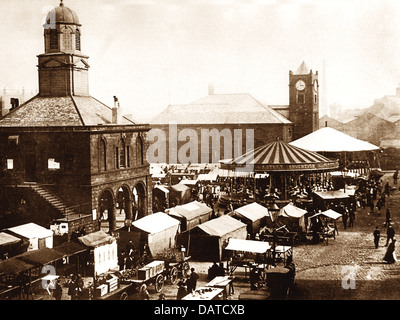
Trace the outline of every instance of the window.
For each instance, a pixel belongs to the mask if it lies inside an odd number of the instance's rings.
[[[80,52],[81,48],[81,37],[79,29],[77,29],[75,35],[75,42],[76,50],[79,50]]]
[[[66,50],[72,50],[72,31],[71,29],[66,27],[66,28],[63,29],[62,37],[63,41],[63,49]]]
[[[57,29],[50,29],[50,49],[58,49],[58,33]]]
[[[121,141],[121,147],[119,149],[120,155],[119,159],[120,159],[119,167],[121,168],[125,168],[125,145],[123,141]]]
[[[99,156],[100,166],[99,164],[100,171],[105,171],[107,170],[106,151],[106,143],[102,138],[99,143]]]
[[[60,163],[54,160],[56,159],[52,158],[49,158],[48,161],[48,169],[51,170],[59,170],[60,168]]]
[[[119,148],[117,147],[115,147],[115,168],[118,169],[119,169]]]
[[[314,104],[317,104],[318,100],[317,101],[317,96],[315,93],[314,98]]]
[[[298,104],[304,104],[305,102],[305,94],[303,93],[298,92],[296,98]]]
[[[130,146],[126,146],[126,166],[129,167],[130,167]]]
[[[14,163],[13,159],[7,159],[7,169],[9,170],[13,170],[14,168]]]
[[[143,141],[141,137],[139,136],[136,143],[137,144],[136,148],[137,152],[137,163],[139,166],[143,165],[144,161],[143,152]]]

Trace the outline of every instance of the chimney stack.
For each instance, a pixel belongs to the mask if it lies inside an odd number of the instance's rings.
[[[114,98],[114,107],[112,109],[112,123],[115,124],[119,124],[120,110],[119,102],[117,97],[115,95]]]

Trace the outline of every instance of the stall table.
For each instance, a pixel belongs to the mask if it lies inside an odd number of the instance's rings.
[[[224,296],[226,297],[234,293],[233,281],[235,277],[231,276],[218,276],[204,286],[208,287],[219,288],[220,288],[224,290]]]
[[[220,288],[210,287],[202,287],[198,288],[192,293],[187,294],[186,296],[181,299],[183,300],[222,300],[224,295],[224,293],[223,295],[224,289]]]

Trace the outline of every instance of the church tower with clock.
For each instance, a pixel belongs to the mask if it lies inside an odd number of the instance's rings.
[[[314,74],[311,70],[307,68],[305,62],[303,62],[295,72],[291,71],[289,73],[289,120],[293,123],[292,140],[296,140],[319,129],[319,96],[318,71]]]

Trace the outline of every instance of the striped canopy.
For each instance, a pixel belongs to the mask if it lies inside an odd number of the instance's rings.
[[[279,140],[256,148],[236,158],[228,160],[221,160],[221,167],[225,169],[247,170],[251,170],[254,172],[271,172],[294,171],[323,171],[334,170],[338,168],[338,160],[331,160],[317,153],[299,148]]]

